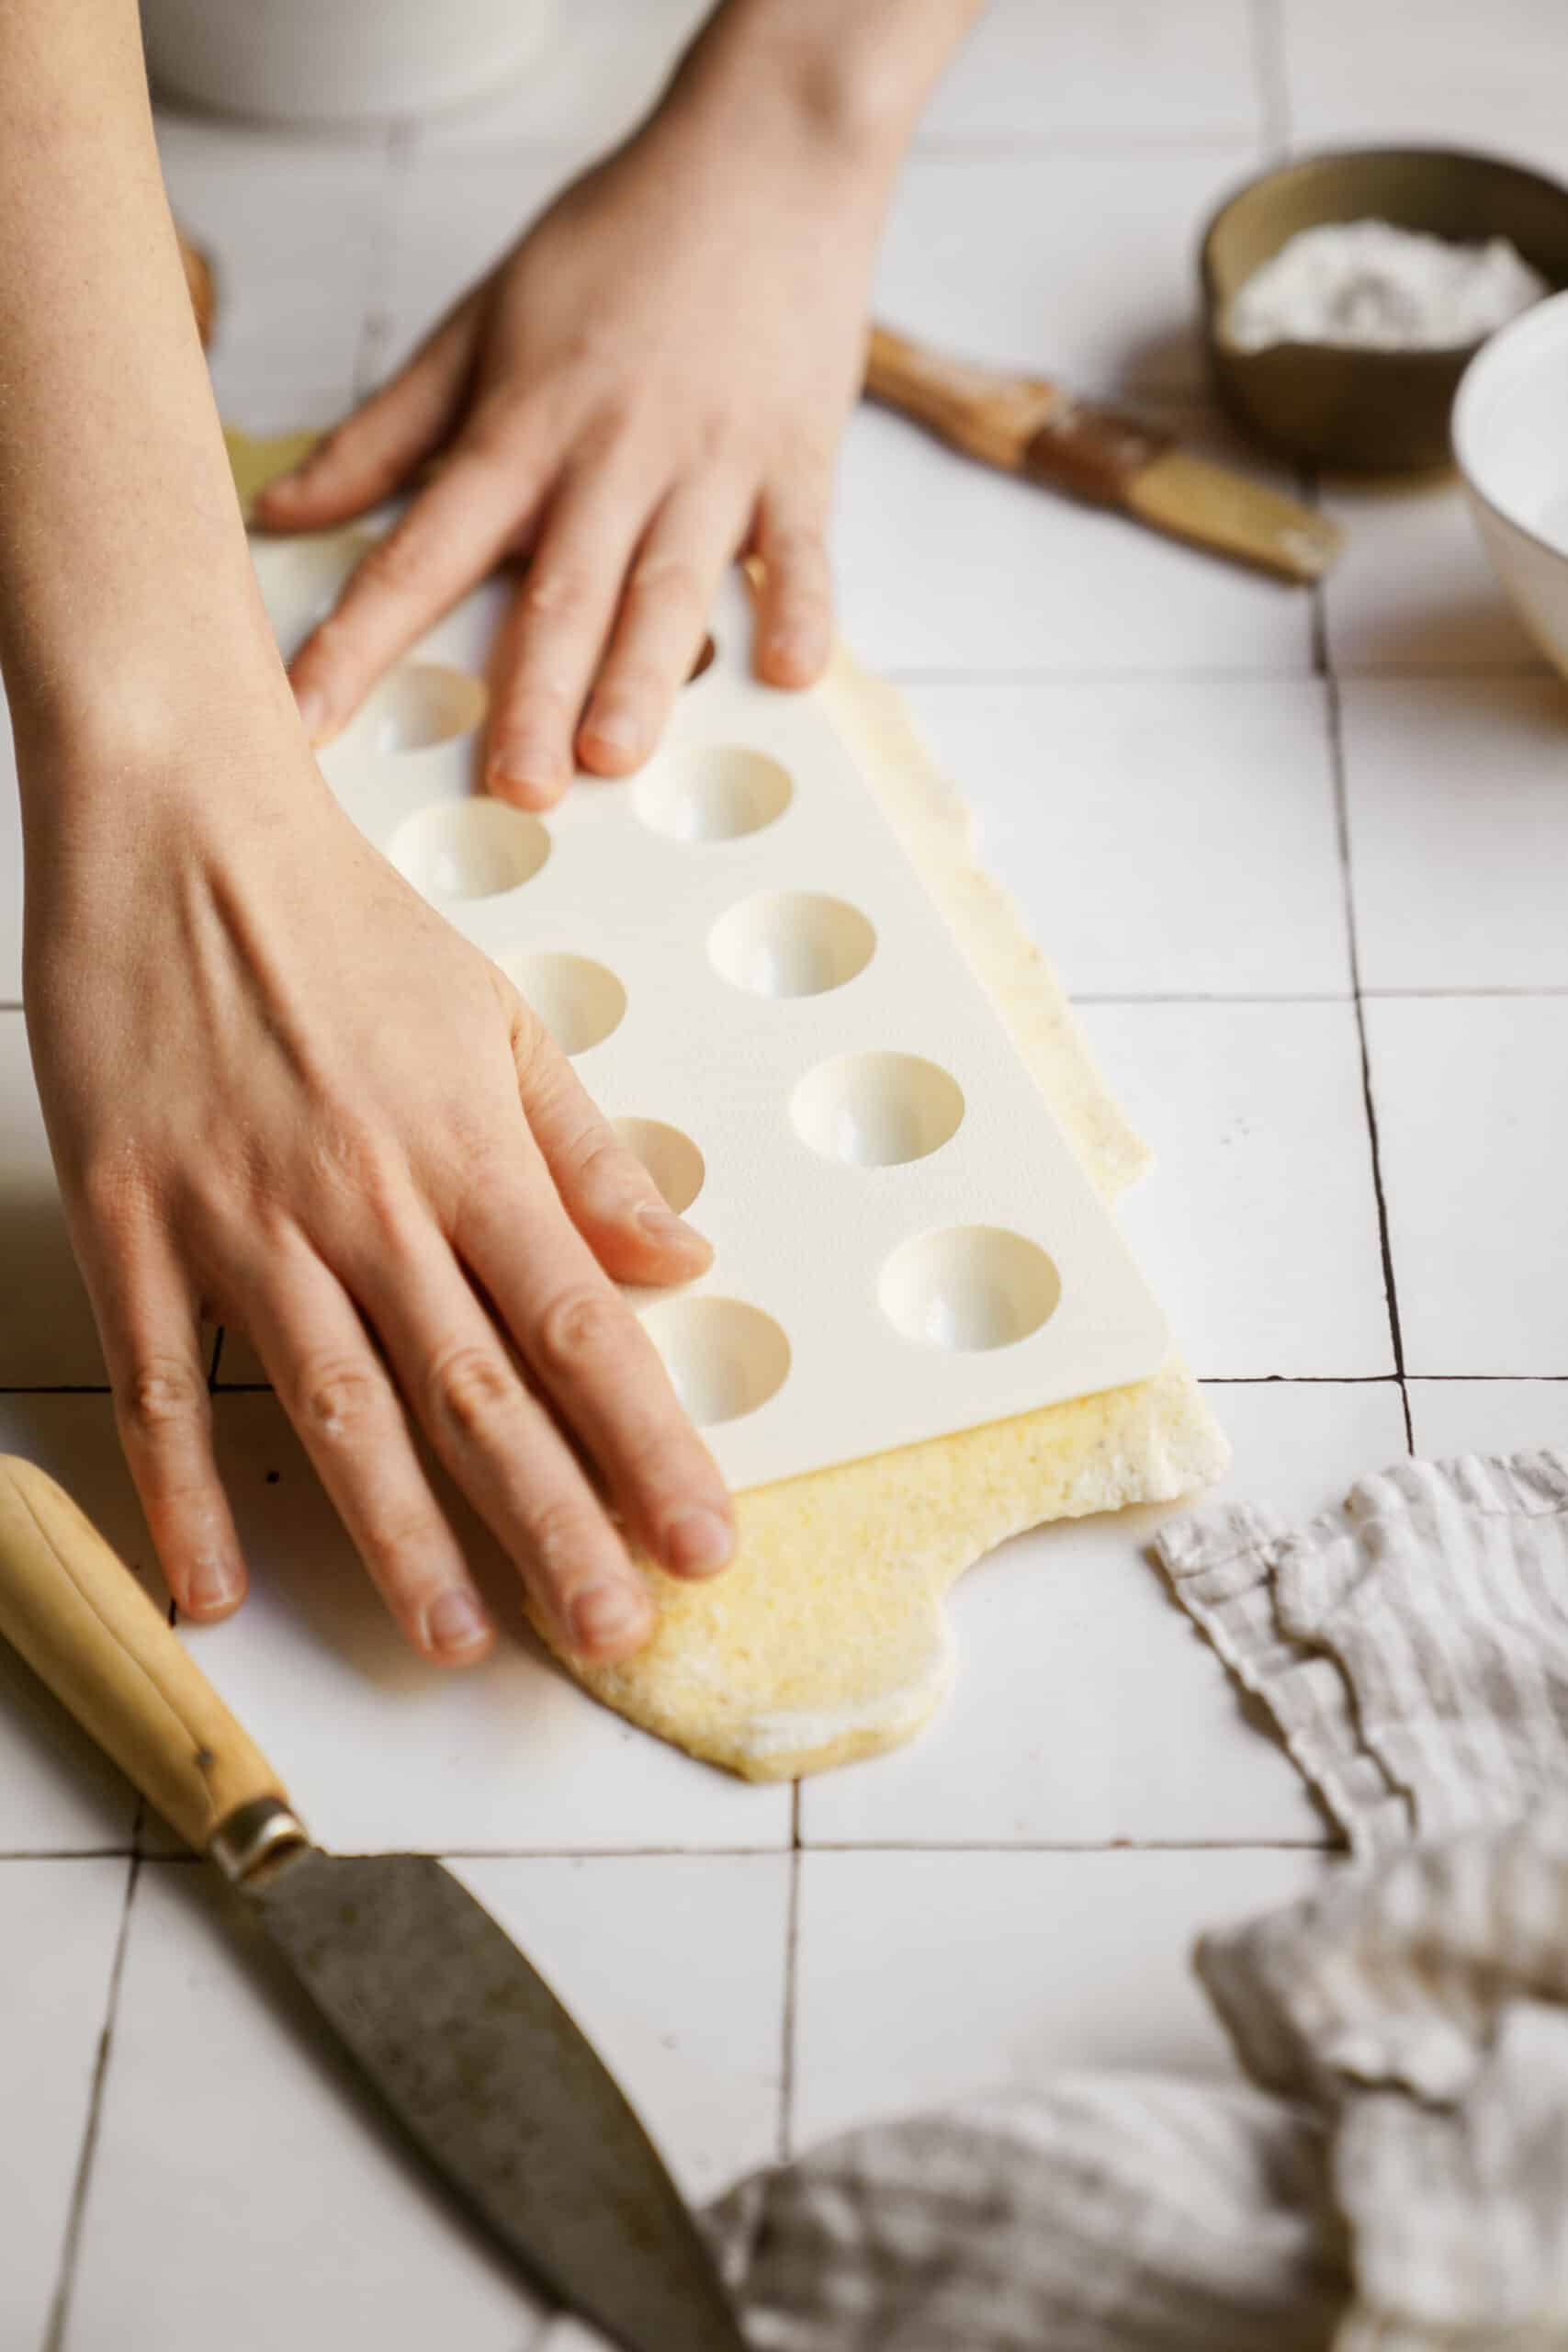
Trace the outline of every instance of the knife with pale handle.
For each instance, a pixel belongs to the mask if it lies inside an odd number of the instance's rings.
[[[264,1934],[417,2146],[533,2285],[590,2322],[627,2352],[745,2352],[745,2341],[705,2245],[657,2152],[602,2061],[545,1983],[477,1900],[432,1857],[333,1857],[311,1845],[267,1760],[221,1702],[144,1589],[64,1491],[34,1464],[0,1454],[0,1631],[189,1846],[211,1859],[244,1900]]]

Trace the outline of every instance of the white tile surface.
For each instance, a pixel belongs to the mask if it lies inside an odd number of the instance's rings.
[[[71,1250],[34,1081],[23,1016],[14,1010],[0,1012],[0,1388],[104,1382],[107,1377],[89,1303]]]
[[[1560,101],[1563,62],[1563,21],[1552,0],[1501,0],[1480,17],[1467,0],[1424,0],[1416,19],[1401,7],[1353,0],[1282,0],[1291,124],[1296,143],[1404,141],[1478,147],[1561,172],[1568,151]]]
[[[124,1897],[128,1864],[121,1860],[0,1861],[0,2204],[5,2211],[4,2259],[0,2261],[0,2338],[11,2352],[30,2352],[41,2342],[59,2273]]]
[[[220,399],[230,386],[344,384],[351,381],[374,284],[378,229],[389,167],[385,141],[310,139],[164,110],[158,117],[160,154],[172,206],[184,229],[212,256],[217,277],[218,316],[210,359]]]
[[[75,1851],[129,1847],[137,1802],[127,1783],[4,1641],[0,1641],[0,1853]],[[18,1454],[38,1464],[63,1485],[115,1550],[163,1605],[166,1595],[118,1443],[111,1405],[106,1396],[0,1395],[0,1452]]]
[[[449,2340],[473,2352],[521,2352],[530,2339],[531,2300],[374,2118],[356,2081],[277,1969],[234,1937],[209,1873],[174,1863],[144,1868],[133,1917],[67,2346],[84,2352],[125,2340],[115,2322],[129,2308],[159,2352],[204,2352],[220,2333],[227,2352],[267,2352],[296,2335],[306,2312],[311,2343],[374,2340],[394,2352]],[[535,1960],[599,2046],[693,2196],[705,2196],[771,2154],[776,2142],[788,1862],[783,1856],[487,1863],[459,1872]]]
[[[1156,1169],[1122,1203],[1122,1227],[1169,1315],[1177,1343],[1202,1377],[1355,1377],[1390,1373],[1393,1361],[1353,1006],[1337,1002],[1147,1003],[1080,1006],[1085,1033],[1135,1125],[1156,1148]]]
[[[813,1853],[804,1858],[794,2142],[797,2148],[874,2118],[921,2109],[982,2086],[1048,2081],[1057,2072],[1097,2069],[1221,2075],[1232,2071],[1226,2043],[1188,1965],[1196,1933],[1255,1916],[1310,1887],[1325,1865],[1311,1855],[1252,1851],[1168,1853]]]
[[[1203,0],[1203,5],[1174,8],[1156,0],[991,0],[940,84],[921,125],[921,139],[1077,141],[1112,138],[1238,138],[1257,133],[1258,100],[1246,0]]]
[[[1562,1182],[1563,1136],[1568,1125],[1568,996],[1371,1000],[1367,1018],[1393,1266],[1407,1370],[1414,1374],[1555,1375],[1568,1373],[1568,1193]]]
[[[1324,504],[1347,533],[1345,547],[1324,588],[1325,628],[1329,657],[1338,673],[1464,670],[1542,673],[1546,667],[1508,605],[1482,547],[1455,476],[1437,481],[1334,481],[1325,491]]]
[[[1408,1390],[1417,1453],[1440,1460],[1468,1453],[1506,1454],[1545,1447],[1568,1448],[1568,1380],[1412,1380]]]
[[[1467,677],[1348,683],[1343,690],[1343,731],[1361,979],[1368,990],[1540,989],[1568,986],[1568,922],[1564,919],[1563,881],[1568,873],[1568,690],[1558,678]]]
[[[1272,1505],[1294,1524],[1341,1500],[1352,1482],[1406,1453],[1400,1396],[1393,1383],[1216,1385],[1207,1394],[1235,1450],[1233,1469],[1221,1485],[1183,1503],[1064,1523],[1021,1536],[972,1571],[949,1602],[959,1655],[958,1684],[942,1715],[917,1742],[890,1755],[802,1784],[802,1828],[807,1844],[1112,1844],[1323,1841],[1329,1834],[1296,1770],[1256,1712],[1245,1707],[1216,1656],[1174,1600],[1148,1550],[1158,1526],[1179,1513],[1238,1497]]]
[[[844,632],[856,656],[878,670],[994,675],[998,673],[1308,673],[1311,656],[1311,602],[1303,593],[1207,557],[1112,514],[1003,476],[947,449],[901,417],[863,408],[852,419],[841,458],[831,546]],[[1183,411],[1179,422],[1192,447],[1270,480],[1266,463],[1239,456],[1223,431]]]
[[[894,200],[874,286],[874,308],[890,326],[967,357],[1066,380],[1075,388],[1193,395],[1202,385],[1202,365],[1196,332],[1196,225],[1258,162],[1255,143],[1245,140],[1228,147],[1161,153],[1156,169],[1138,148],[1021,154],[916,153],[908,161]]]
[[[507,1632],[485,1665],[456,1675],[430,1667],[408,1650],[358,1564],[276,1401],[269,1395],[220,1395],[214,1403],[220,1459],[254,1580],[247,1604],[222,1626],[185,1629],[192,1653],[275,1763],[320,1841],[333,1849],[512,1851],[788,1846],[790,1805],[786,1788],[750,1788],[652,1739],[598,1705],[546,1659],[523,1627],[514,1574],[468,1515],[459,1516],[463,1539]]]
[[[1010,891],[1074,994],[1349,993],[1350,976],[1322,684],[1303,683],[923,684],[909,695],[947,773],[959,782],[977,814],[980,854]]]

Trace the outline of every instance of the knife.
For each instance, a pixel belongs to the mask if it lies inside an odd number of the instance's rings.
[[[477,1900],[433,1858],[412,1855],[336,1858],[311,1845],[266,1759],[220,1702],[146,1592],[65,1492],[34,1464],[0,1454],[0,1631],[186,1842],[218,1864],[268,1940],[420,2151],[529,2280],[631,2352],[746,2352],[745,2341],[705,2245],[658,2153],[592,2045],[542,1979]]]
[[[976,366],[926,350],[884,328],[872,328],[863,390],[869,398],[920,422],[950,445],[1004,471],[1016,472],[1093,504],[1118,509],[1150,527],[1298,583],[1310,584],[1325,575],[1341,549],[1344,536],[1335,522],[1300,502],[1181,449],[1168,431],[1078,399],[1058,384]]]

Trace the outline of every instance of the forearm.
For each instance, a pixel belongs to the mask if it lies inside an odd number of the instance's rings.
[[[159,173],[133,0],[6,0],[0,11],[0,656],[25,785],[43,775],[50,794],[74,788],[68,780],[151,761],[189,712],[220,706],[287,708],[287,689],[267,638]]]

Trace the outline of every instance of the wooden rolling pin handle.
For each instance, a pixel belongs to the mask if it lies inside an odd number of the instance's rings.
[[[36,1464],[0,1454],[0,1631],[189,1846],[204,1853],[236,1815],[243,1821],[247,1852],[265,1822],[274,1840],[285,1794],[265,1758],[221,1703],[145,1590],[65,1492]]]
[[[864,389],[870,397],[923,424],[954,447],[1003,470],[1018,470],[1032,440],[1065,398],[1059,389],[1045,381],[1010,376],[931,353],[881,327],[872,327],[868,349]]]
[[[1171,436],[1111,411],[1079,402],[1064,389],[1044,379],[1011,376],[932,354],[880,327],[872,328],[864,387],[869,396],[927,425],[953,446],[1003,470],[1019,471],[1096,503],[1122,507],[1135,476],[1172,446]]]

